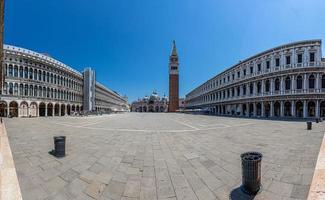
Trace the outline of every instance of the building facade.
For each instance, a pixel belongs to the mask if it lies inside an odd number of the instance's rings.
[[[168,110],[168,101],[167,97],[163,96],[165,97],[160,98],[156,92],[154,91],[150,96],[146,96],[143,98],[136,101],[131,104],[131,111],[134,112],[167,112]]]
[[[173,45],[172,52],[169,59],[169,101],[168,112],[175,112],[179,110],[179,65],[178,58],[175,41],[173,41]]]
[[[107,88],[95,81],[95,77],[88,72],[94,72],[88,68],[82,73],[46,55],[22,48],[8,45],[4,45],[4,81],[0,101],[0,116],[25,117],[30,116],[34,117],[39,116],[59,116],[70,115],[75,112],[80,112],[84,110],[85,97],[90,101],[86,111],[99,111],[104,112],[114,110],[127,110],[127,102],[118,93],[113,93]],[[84,90],[85,78],[90,84],[86,86],[90,90]],[[100,102],[106,102],[105,106]]]
[[[290,118],[306,118],[325,117],[325,60],[322,56],[321,49],[321,40],[307,40],[283,45],[260,53],[245,60],[240,62],[212,78],[190,92],[186,96],[186,109],[200,109],[207,110],[212,114],[221,115],[263,117]]]

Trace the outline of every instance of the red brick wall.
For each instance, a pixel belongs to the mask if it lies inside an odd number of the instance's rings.
[[[174,112],[179,109],[179,75],[175,74],[170,74],[169,77],[169,102],[168,111],[170,112]]]

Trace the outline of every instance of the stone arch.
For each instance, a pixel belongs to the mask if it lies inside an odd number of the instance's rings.
[[[301,75],[298,75],[296,81],[296,89],[302,89],[303,85],[303,79]]]
[[[75,112],[75,105],[72,105],[71,110],[73,112]]]
[[[33,117],[37,117],[37,103],[35,102],[33,102],[30,104],[29,115]]]
[[[314,75],[312,74],[311,74],[308,79],[308,88],[310,89],[314,89],[315,87],[315,80],[316,80]]]
[[[47,116],[45,115],[46,113],[45,109],[46,111],[46,106],[44,102],[41,102],[39,105],[39,116],[43,116],[41,117]]]
[[[325,117],[325,101],[322,101],[320,104],[320,115],[321,117]]]
[[[65,114],[65,104],[61,104],[61,116],[65,116],[66,112]]]
[[[28,109],[28,103],[25,101],[24,101],[20,103],[19,116],[22,117],[27,117],[29,116]]]
[[[54,114],[55,116],[59,116],[60,114],[60,106],[57,102],[54,107]]]
[[[291,88],[291,80],[290,76],[287,76],[285,80],[285,90],[290,90]]]
[[[275,80],[275,88],[274,86],[275,91],[279,91],[280,89],[280,80],[281,79],[277,78]]]
[[[0,101],[0,117],[6,117],[7,115],[7,102],[3,101]]]
[[[296,104],[296,117],[303,117],[303,103],[301,101],[297,101]]]
[[[47,106],[47,116],[53,116],[53,104],[52,103],[48,103]]]
[[[76,107],[76,111],[79,112],[80,110],[80,108],[78,104]]]
[[[247,108],[246,104],[242,104],[242,114],[246,116],[247,112]]]
[[[274,116],[276,117],[280,117],[280,108],[281,110],[280,102],[276,101],[274,104]]]
[[[287,100],[284,104],[284,116],[289,117],[287,116],[292,116],[291,109],[291,103],[288,101]]]
[[[11,101],[9,105],[9,116],[14,117],[18,117],[18,103],[15,101]]]
[[[271,81],[267,80],[265,82],[265,92],[268,92],[266,93],[270,92],[270,82]]]
[[[316,105],[314,101],[309,101],[307,105],[308,109],[308,117],[315,117],[316,115],[316,111],[315,107],[316,109]]]
[[[254,110],[254,105],[255,104],[251,103],[249,105],[249,116],[253,116]]]

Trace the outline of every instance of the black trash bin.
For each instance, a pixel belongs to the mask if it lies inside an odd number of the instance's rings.
[[[312,128],[312,123],[313,122],[309,121],[307,123],[307,130],[311,130]]]
[[[57,157],[64,157],[65,155],[65,143],[66,137],[64,136],[54,136],[54,147],[55,147],[54,151],[54,155]]]
[[[258,193],[261,187],[261,166],[262,154],[258,152],[247,152],[242,154],[241,153],[242,167],[242,185],[241,187],[242,191],[250,195],[254,195]]]

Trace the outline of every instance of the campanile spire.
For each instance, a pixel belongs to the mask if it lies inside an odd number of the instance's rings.
[[[175,40],[174,40],[171,54],[169,58],[169,102],[168,111],[170,112],[174,112],[178,110],[179,108],[179,66],[178,57]]]

